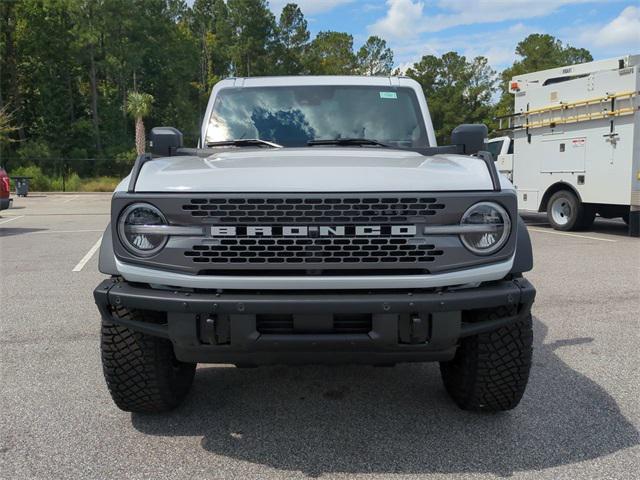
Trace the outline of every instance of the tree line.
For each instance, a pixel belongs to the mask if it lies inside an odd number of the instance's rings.
[[[453,51],[440,56],[426,55],[404,72],[394,71],[394,55],[384,39],[372,35],[361,45],[355,45],[353,36],[345,32],[321,31],[312,39],[305,16],[295,3],[287,4],[276,19],[266,0],[195,0],[190,7],[184,0],[4,0],[0,5],[0,159],[20,166],[34,159],[63,158],[68,159],[95,158],[100,160],[92,174],[124,174],[134,157],[134,124],[127,101],[133,91],[153,96],[147,125],[173,125],[184,131],[186,144],[195,144],[211,87],[220,79],[230,76],[297,75],[385,75],[402,73],[420,82],[428,100],[438,141],[444,144],[452,128],[461,123],[492,123],[495,115],[509,113],[513,102],[506,83],[514,74],[592,60],[589,51],[568,46],[550,35],[532,34],[520,42],[515,50],[519,58],[512,66],[499,74],[491,68],[485,57],[468,58]]]

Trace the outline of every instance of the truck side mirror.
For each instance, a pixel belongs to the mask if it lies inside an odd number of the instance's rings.
[[[151,130],[150,137],[151,154],[159,156],[170,156],[176,153],[176,149],[183,147],[183,136],[180,131],[173,127],[155,127]]]
[[[486,150],[486,140],[488,136],[488,129],[486,125],[482,124],[463,124],[458,126],[452,131],[451,138],[451,144],[461,146],[465,155],[470,155],[475,154],[482,150]]]

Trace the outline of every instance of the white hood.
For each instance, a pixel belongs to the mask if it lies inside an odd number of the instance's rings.
[[[480,158],[456,155],[438,155],[427,157],[415,152],[364,147],[308,147],[303,148],[269,149],[237,149],[224,151],[206,158],[191,156],[179,156],[156,159],[144,164],[136,185],[136,191],[141,192],[317,192],[446,191],[492,190],[492,182],[487,167]]]

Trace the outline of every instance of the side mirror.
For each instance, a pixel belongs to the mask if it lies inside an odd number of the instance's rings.
[[[486,150],[486,140],[488,136],[488,129],[486,125],[482,124],[463,124],[458,126],[452,131],[451,138],[451,143],[462,147],[463,154],[468,155],[475,154],[482,150]]]
[[[170,156],[174,154],[178,148],[183,147],[183,136],[181,132],[175,128],[171,127],[155,127],[151,130],[150,137],[150,146],[152,154],[158,156]]]

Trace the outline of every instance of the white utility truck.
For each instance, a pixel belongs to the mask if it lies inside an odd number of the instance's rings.
[[[546,70],[517,76],[510,81],[509,90],[515,97],[514,114],[501,119],[501,130],[506,119],[511,135],[490,139],[489,149],[494,155],[499,171],[509,178],[517,189],[519,209],[526,211],[546,212],[551,225],[558,230],[571,230],[590,227],[596,214],[606,218],[622,217],[630,226],[630,233],[638,237],[640,229],[640,116],[638,96],[640,86],[640,54]]]

